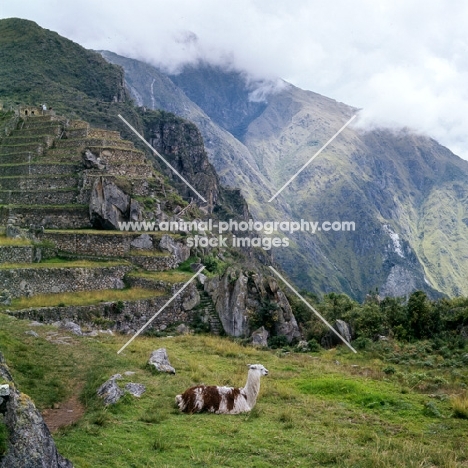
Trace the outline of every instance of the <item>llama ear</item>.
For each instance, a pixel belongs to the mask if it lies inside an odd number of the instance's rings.
[[[251,368],[249,367],[253,366],[251,364],[247,364],[247,367]]]

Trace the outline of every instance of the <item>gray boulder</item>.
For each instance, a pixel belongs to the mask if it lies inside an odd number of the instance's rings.
[[[7,306],[11,305],[11,301],[12,297],[9,291],[8,290],[4,290],[0,292],[0,305],[7,305]]]
[[[59,454],[54,441],[40,413],[36,408],[32,400],[26,395],[21,393],[14,384],[1,352],[0,355],[0,377],[13,384],[9,386],[9,395],[3,395],[4,402],[1,410],[4,417],[4,421],[8,429],[9,435],[7,452],[0,462],[0,468],[73,468],[72,463]]]
[[[60,327],[61,329],[69,331],[74,334],[78,336],[82,336],[83,334],[81,327],[77,324],[71,321],[61,322]]]
[[[269,334],[269,333],[263,326],[253,332],[251,337],[252,339],[252,345],[262,347],[266,347],[268,346],[268,342],[267,342]]]
[[[106,168],[106,161],[95,155],[88,149],[86,149],[82,155],[83,165],[84,163],[85,168],[90,169],[105,170]]]
[[[164,372],[174,374],[176,373],[175,369],[172,367],[169,361],[166,349],[164,347],[159,349],[152,352],[148,363],[154,366],[156,370],[160,372]]]
[[[190,256],[190,248],[184,244],[179,242],[174,241],[172,237],[166,234],[162,236],[159,244],[159,248],[164,251],[167,251],[176,257],[177,261],[181,263],[187,260]]]
[[[353,332],[351,326],[346,322],[342,320],[337,319],[333,325],[333,327],[349,344],[351,341],[353,336]],[[344,343],[335,333],[330,330],[325,334],[321,340],[321,346],[327,349],[331,348]]]
[[[188,334],[190,333],[190,329],[187,325],[183,324],[181,324],[176,328],[176,332],[179,334]]]
[[[142,221],[143,217],[143,211],[138,201],[137,201],[133,199],[130,200],[129,213],[129,220],[132,221],[136,222],[138,221]]]
[[[97,391],[98,396],[103,398],[105,405],[109,405],[117,403],[119,400],[125,393],[118,385],[115,381],[122,379],[121,374],[115,374],[108,379],[103,385],[101,385]]]
[[[147,234],[142,234],[142,235],[134,239],[131,243],[131,247],[142,250],[149,250],[153,249],[153,242],[151,236]]]
[[[125,390],[132,395],[136,397],[140,397],[146,391],[146,387],[142,384],[130,382],[125,385]]]

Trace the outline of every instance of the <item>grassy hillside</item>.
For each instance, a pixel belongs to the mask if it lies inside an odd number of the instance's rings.
[[[56,345],[44,338],[58,331],[50,326],[35,327],[40,338],[24,335],[31,328],[28,323],[0,315],[0,345],[18,385],[43,409],[78,393],[87,410],[81,421],[54,434],[59,451],[73,462],[76,468],[94,467],[180,467],[195,466],[218,467],[329,466],[348,467],[463,467],[468,463],[465,447],[468,420],[456,416],[468,415],[452,397],[464,394],[468,379],[465,363],[466,349],[446,349],[444,355],[434,351],[427,342],[402,346],[383,342],[353,356],[344,349],[305,354],[257,350],[220,338],[200,335],[159,338],[138,338],[120,356],[115,353],[129,338],[125,336],[72,337],[70,346]],[[181,414],[174,408],[174,396],[192,384],[244,385],[247,363],[261,362],[269,369],[270,375],[262,380],[262,389],[257,405],[251,414],[235,416]],[[94,394],[98,386],[114,373],[136,372],[121,383],[131,381],[145,384],[148,391],[139,399],[126,396],[114,407],[104,408]],[[152,373],[145,365],[151,351],[160,347],[166,347],[172,364],[177,370],[176,376]]]

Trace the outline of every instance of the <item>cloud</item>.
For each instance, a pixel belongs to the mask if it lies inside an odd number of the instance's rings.
[[[246,70],[253,82],[274,83],[274,78],[281,77],[297,86],[323,94],[363,109],[360,125],[408,126],[433,137],[468,160],[468,91],[465,84],[468,77],[468,4],[462,0],[453,0],[449,3],[443,0],[365,0],[324,2],[319,0],[240,0],[228,3],[217,0],[153,0],[60,2],[56,0],[2,0],[1,17],[17,16],[33,20],[89,48],[106,49],[176,71],[185,63],[195,63],[200,60]],[[263,98],[260,91],[252,99]]]

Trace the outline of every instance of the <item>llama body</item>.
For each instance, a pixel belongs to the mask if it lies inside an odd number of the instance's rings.
[[[176,402],[181,411],[189,413],[201,412],[205,411],[220,414],[237,414],[251,411],[255,405],[260,388],[260,378],[264,375],[268,375],[268,371],[262,364],[249,365],[248,378],[245,386],[241,388],[228,387],[222,386],[211,386],[201,385],[192,387],[188,389],[182,394],[176,396]]]

